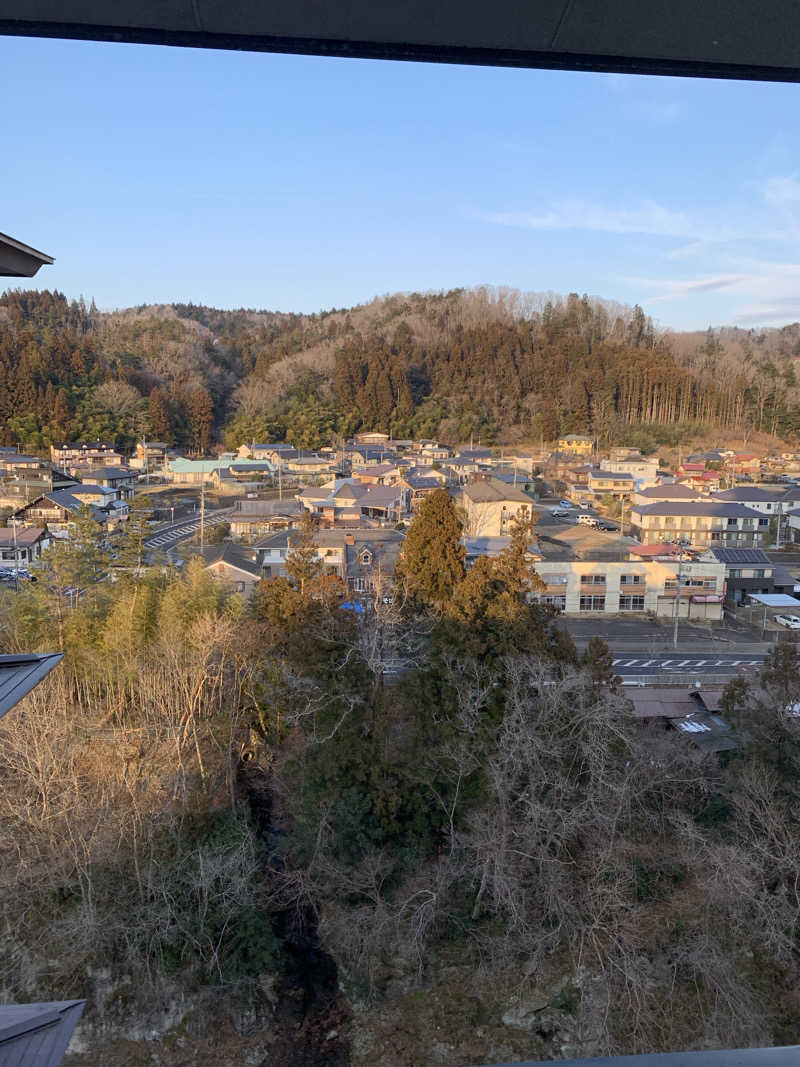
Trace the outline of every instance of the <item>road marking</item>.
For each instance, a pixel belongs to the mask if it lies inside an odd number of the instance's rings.
[[[674,661],[670,660],[666,660],[662,662],[661,666],[663,667],[667,667]]]
[[[683,660],[676,666],[682,667],[687,665],[690,661],[688,660]]]
[[[707,661],[703,660],[699,660],[693,665],[696,667],[707,665]]]
[[[655,661],[651,659],[649,660],[641,662],[641,666],[647,666],[651,665],[657,661]]]
[[[736,661],[732,661],[730,665],[733,666],[737,666],[739,665],[741,661],[739,660],[734,660]]]
[[[621,662],[620,659],[616,659],[612,661],[612,666],[616,666],[617,665]]]
[[[628,667],[632,666],[636,664],[637,664],[638,660],[634,659],[622,664],[621,665],[621,666]]]

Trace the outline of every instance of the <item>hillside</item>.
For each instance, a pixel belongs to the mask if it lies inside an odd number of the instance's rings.
[[[566,432],[589,432],[605,443],[630,443],[648,448],[718,431],[741,437],[760,432],[793,441],[800,432],[800,398],[795,365],[800,357],[800,324],[763,332],[730,328],[689,334],[657,330],[641,310],[598,299],[482,289],[387,296],[357,307],[305,315],[249,310],[226,311],[195,305],[153,305],[106,313],[57,293],[10,291],[0,297],[0,414],[4,442],[36,450],[63,438],[107,438],[126,448],[141,433],[201,452],[219,441],[233,447],[250,438],[285,438],[311,449],[363,427],[383,429],[397,436],[433,436],[453,442],[470,438],[507,443],[548,441]]]

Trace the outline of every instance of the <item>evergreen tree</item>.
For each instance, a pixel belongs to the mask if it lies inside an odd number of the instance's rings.
[[[174,435],[174,425],[168,402],[166,398],[158,386],[154,386],[149,397],[149,412],[150,436],[156,440],[171,443]]]
[[[439,611],[444,609],[451,598],[455,589],[465,576],[465,549],[461,542],[462,528],[453,500],[445,489],[439,489],[425,498],[410,526],[403,550],[403,557],[395,570],[396,580],[408,596]]]

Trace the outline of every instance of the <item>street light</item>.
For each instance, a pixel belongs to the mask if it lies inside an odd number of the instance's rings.
[[[687,548],[690,543],[682,539],[677,542],[680,546],[679,559],[679,564],[677,578],[677,586],[675,599],[673,625],[673,648],[677,648],[678,638],[679,614],[681,595],[683,553],[686,546]]]

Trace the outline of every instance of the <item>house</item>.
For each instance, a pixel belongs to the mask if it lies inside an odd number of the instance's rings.
[[[438,478],[429,476],[416,476],[408,475],[400,484],[410,492],[408,506],[411,511],[415,511],[424,498],[441,487],[441,483]]]
[[[294,499],[273,500],[238,500],[234,509],[228,516],[231,536],[236,540],[252,540],[280,530],[292,528],[300,524],[303,508],[301,503]]]
[[[365,595],[376,594],[390,582],[396,562],[400,555],[404,538],[401,532],[391,529],[349,530],[317,529],[312,536],[317,547],[316,558],[322,562],[327,573],[336,574],[346,581],[354,593]],[[282,531],[262,540],[255,545],[262,571],[267,578],[285,575],[285,562],[291,547],[291,533]]]
[[[117,499],[128,500],[133,497],[138,476],[137,472],[121,467],[110,466],[95,468],[91,473],[91,483],[113,491],[117,494]]]
[[[220,545],[197,550],[205,562],[205,569],[217,579],[233,584],[238,592],[249,596],[263,575],[257,552],[232,543],[224,543]]]
[[[712,499],[722,501],[740,503],[753,510],[771,516],[778,513],[780,503],[784,495],[784,490],[780,488],[768,489],[757,486],[740,486],[714,493]]]
[[[388,444],[390,439],[388,434],[375,431],[359,432],[354,435],[354,443],[358,445],[369,445],[384,446]]]
[[[652,485],[656,484],[658,469],[658,460],[641,457],[627,458],[607,459],[603,461],[603,469],[610,472],[621,473],[627,473],[633,476],[637,483],[645,482]]]
[[[270,462],[276,467],[284,460],[296,458],[300,453],[296,448],[286,443],[251,443],[239,446],[238,452],[240,457],[244,459],[261,460],[266,460]]]
[[[793,594],[795,580],[786,568],[773,563],[761,549],[729,549],[713,548],[706,557],[725,564],[726,601],[736,607],[742,605],[751,594]]]
[[[394,485],[382,485],[370,487],[359,501],[362,516],[366,518],[397,522],[410,510],[410,491],[401,484]]]
[[[314,478],[324,475],[331,475],[337,463],[333,457],[324,457],[313,454],[300,455],[284,459],[281,465],[282,470],[300,480]]]
[[[537,596],[539,600],[566,614],[600,613],[609,614],[632,614],[650,612],[659,616],[673,617],[677,597],[679,617],[690,619],[718,620],[722,617],[725,564],[709,560],[699,562],[672,560],[606,560],[546,559],[536,564],[536,571],[545,583],[545,590]]]
[[[419,451],[421,458],[430,463],[437,462],[442,462],[448,459],[451,455],[452,451],[448,446],[437,443],[431,443],[423,446]]]
[[[353,478],[347,479],[335,479],[317,487],[308,487],[297,494],[296,500],[305,508],[313,513],[323,522],[329,525],[360,525],[362,513],[359,502],[373,487],[360,483]]]
[[[573,434],[569,434],[558,439],[557,444],[557,451],[567,453],[582,455],[590,455],[594,450],[594,439],[591,437]]]
[[[256,491],[267,485],[273,485],[275,478],[275,468],[271,462],[264,460],[239,460],[225,467],[220,467],[211,472],[211,484],[225,494],[234,494],[243,493],[250,489]]]
[[[488,537],[462,537],[461,541],[465,549],[465,562],[467,567],[471,566],[481,557],[495,558],[511,546],[512,540],[510,536],[493,536]],[[530,563],[534,564],[542,560],[536,540],[529,543],[527,556]]]
[[[674,731],[703,752],[714,753],[729,751],[737,747],[735,736],[730,726],[719,716],[719,705],[723,691],[719,689],[705,689],[694,687],[689,690],[681,687],[661,688],[648,687],[630,689],[625,693],[632,705],[634,717],[650,725],[659,725],[666,729]]]
[[[50,540],[48,533],[45,529],[34,527],[12,527],[0,528],[0,567],[28,567],[41,557],[41,553],[49,546]]]
[[[599,469],[589,472],[587,481],[589,493],[598,496],[610,495],[616,499],[628,499],[635,488],[634,476],[626,472],[616,472]]]
[[[110,528],[127,515],[128,505],[117,500],[115,494],[98,486],[86,485],[42,494],[13,513],[12,520],[20,525],[39,527],[46,526],[49,531],[69,531],[83,510],[88,509],[88,515],[100,524]]]
[[[172,458],[176,458],[176,454],[167,443],[155,441],[137,442],[135,455],[131,461],[132,465],[142,470],[146,470],[150,473],[163,473]]]
[[[389,484],[399,481],[402,477],[402,473],[396,465],[389,463],[386,463],[364,468],[353,471],[353,478],[360,483],[368,485]]]
[[[659,502],[675,502],[698,501],[706,498],[702,492],[685,483],[674,483],[672,484],[663,484],[640,489],[637,488],[631,497],[633,504],[649,504]]]
[[[684,541],[696,547],[759,547],[769,527],[769,518],[741,504],[705,500],[701,501],[665,501],[646,505],[636,504],[631,509],[631,525],[634,536],[643,544],[655,544],[671,540]]]
[[[97,441],[93,442],[73,442],[51,445],[50,453],[52,462],[65,470],[74,463],[92,466],[119,465],[124,459],[109,442]]]
[[[477,478],[453,492],[456,503],[464,512],[465,524],[464,532],[469,537],[506,535],[510,531],[512,522],[518,515],[525,519],[530,519],[532,510],[531,498],[513,485],[507,485],[492,478]]]

